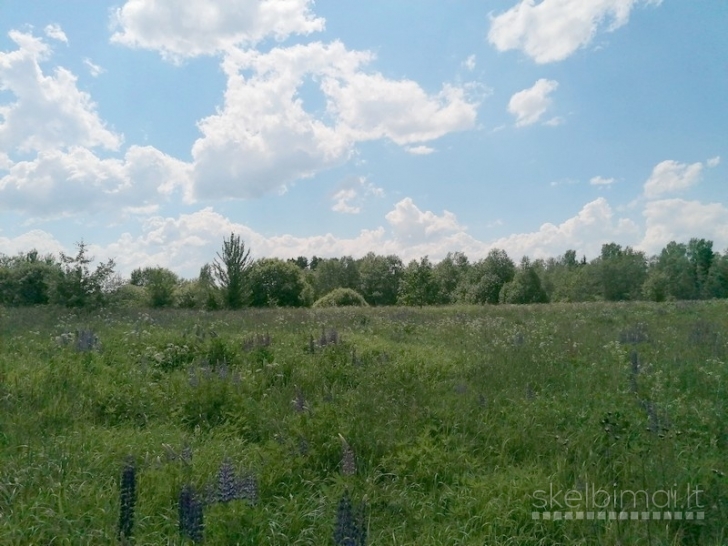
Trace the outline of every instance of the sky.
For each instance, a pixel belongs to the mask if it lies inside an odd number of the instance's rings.
[[[570,248],[592,260],[605,242],[614,242],[655,255],[667,243],[701,236],[714,241],[714,250],[728,250],[728,4],[723,0],[373,0],[358,3],[352,0],[0,0],[0,253],[10,255],[30,251],[75,254],[76,244],[83,240],[96,260],[114,259],[123,276],[136,267],[163,266],[191,279],[214,257],[232,231],[241,236],[254,258],[396,254],[406,262],[427,255],[435,263],[449,252],[462,251],[474,262],[498,247],[515,259],[557,257]]]

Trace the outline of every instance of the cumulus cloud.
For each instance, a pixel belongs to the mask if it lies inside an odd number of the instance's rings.
[[[472,53],[463,63],[463,67],[470,71],[474,70],[476,66],[476,56]]]
[[[666,160],[655,166],[649,178],[644,185],[644,193],[647,198],[655,198],[668,193],[673,193],[681,191],[696,185],[700,180],[703,169],[703,165],[699,162],[691,164],[680,163],[673,160]]]
[[[438,235],[460,231],[467,229],[458,223],[455,215],[445,209],[441,217],[430,211],[422,211],[416,206],[411,198],[407,197],[398,202],[393,210],[385,216],[392,229],[395,238],[410,243],[418,243]]]
[[[362,68],[374,58],[369,51],[350,51],[340,42],[325,44],[317,42],[270,50],[266,54],[253,50],[233,50],[226,55],[222,65],[228,78],[224,105],[217,113],[202,120],[198,124],[203,136],[195,142],[192,152],[195,165],[195,194],[201,198],[254,198],[273,191],[284,189],[296,180],[308,177],[349,159],[357,142],[377,139],[388,139],[403,146],[434,140],[450,132],[471,128],[475,122],[479,101],[469,96],[465,88],[446,85],[436,95],[428,95],[417,83],[410,80],[390,80],[377,73],[365,73]],[[326,113],[319,117],[305,110],[298,91],[306,80],[318,83],[326,104]]]
[[[500,51],[519,49],[539,64],[564,60],[580,48],[590,44],[597,32],[606,26],[606,31],[613,31],[626,24],[633,8],[638,4],[659,5],[662,0],[544,0],[537,3],[533,0],[520,0],[514,7],[499,15],[491,17],[488,41]]]
[[[61,215],[108,211],[120,212],[138,210],[149,212],[161,199],[179,188],[183,193],[188,183],[188,165],[166,155],[152,147],[131,146],[123,159],[108,158],[103,160],[84,147],[74,147],[68,151],[56,150],[42,151],[34,159],[14,163],[0,179],[0,209],[20,211],[36,217],[53,217]]]
[[[58,66],[52,75],[43,74],[40,63],[50,57],[51,51],[47,44],[32,35],[12,30],[8,35],[18,46],[17,50],[9,52],[0,52],[0,89],[9,90],[16,98],[15,102],[0,104],[0,149],[21,152],[39,151],[77,146],[98,147],[115,150],[121,145],[122,137],[107,128],[96,112],[96,106],[88,94],[79,90],[76,85],[77,77],[67,70]]]
[[[34,249],[38,251],[40,255],[52,254],[57,255],[62,251],[66,250],[60,242],[52,235],[42,230],[35,229],[14,237],[5,237],[0,234],[0,255],[4,254],[8,256],[13,256],[22,253],[26,253]]]
[[[157,50],[166,58],[177,61],[183,58],[215,53],[227,50],[237,45],[252,45],[267,37],[282,40],[293,34],[308,34],[324,29],[324,19],[316,17],[311,13],[312,0],[197,0],[193,2],[185,0],[129,0],[120,8],[116,9],[113,15],[113,23],[117,30],[112,36],[111,41],[131,47]]]
[[[710,168],[717,167],[720,163],[720,156],[716,156],[716,157],[711,158],[707,161],[706,165]]]
[[[541,78],[532,87],[515,93],[511,98],[508,105],[508,111],[516,117],[516,126],[520,127],[530,125],[536,123],[548,109],[552,105],[552,100],[548,95],[558,88],[558,82]]]
[[[686,241],[693,237],[705,238],[713,241],[716,249],[723,249],[728,248],[728,208],[720,203],[704,203],[679,199],[663,199],[648,202],[643,212],[645,220],[645,235],[639,247],[649,253],[656,253],[671,241]]]
[[[561,254],[567,249],[576,249],[579,253],[594,256],[599,255],[602,243],[616,241],[634,241],[640,232],[639,226],[631,220],[624,218],[615,218],[614,212],[605,198],[599,198],[585,205],[577,215],[557,225],[550,223],[543,224],[538,231],[527,233],[509,235],[493,242],[493,246],[504,249],[514,256],[528,255],[532,258],[541,258],[554,257]]]
[[[453,213],[444,210],[442,214],[422,210],[408,197],[398,202],[385,217],[384,225],[361,231],[354,237],[339,237],[331,233],[307,237],[285,234],[266,236],[243,224],[234,222],[209,207],[176,217],[155,216],[144,221],[141,234],[133,236],[127,232],[108,245],[90,245],[89,251],[99,259],[115,258],[121,273],[128,275],[135,267],[161,265],[188,277],[196,276],[203,264],[213,259],[224,238],[234,231],[241,236],[255,258],[274,256],[282,258],[304,256],[339,257],[345,255],[360,257],[371,251],[380,254],[396,254],[406,262],[427,255],[434,261],[444,258],[448,252],[462,251],[472,260],[482,259],[493,248],[503,248],[516,261],[525,255],[535,258],[555,257],[570,248],[590,257],[598,256],[603,243],[614,241],[653,253],[658,252],[669,240],[685,240],[695,236],[709,238],[720,248],[728,247],[728,209],[722,204],[705,204],[677,199],[648,202],[644,212],[645,228],[628,219],[618,217],[605,198],[600,198],[588,203],[574,216],[558,224],[546,223],[534,232],[517,233],[491,241],[479,240],[469,234]],[[26,251],[34,247],[43,252],[74,251],[71,247],[64,249],[50,234],[35,230],[14,238],[0,237],[0,247],[11,253]],[[503,223],[495,219],[495,226]]]

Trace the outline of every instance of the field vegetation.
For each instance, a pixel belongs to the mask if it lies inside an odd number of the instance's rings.
[[[456,305],[437,307],[340,307],[219,310],[57,306],[0,307],[0,542],[4,545],[90,544],[351,545],[529,545],[582,544],[718,545],[728,543],[728,412],[728,300],[694,302],[564,303],[545,305]],[[543,519],[543,512],[564,510],[566,492],[585,495],[594,487],[610,491],[642,491],[652,496],[635,510],[694,513],[671,519]],[[582,495],[577,510],[592,509]],[[164,274],[152,273],[149,278],[171,282]],[[699,488],[699,497],[689,497],[687,487]]]

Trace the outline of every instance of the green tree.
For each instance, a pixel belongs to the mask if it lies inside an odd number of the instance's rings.
[[[93,307],[103,305],[105,298],[105,294],[114,275],[115,261],[111,259],[104,263],[98,264],[95,270],[91,270],[90,265],[94,259],[87,256],[87,245],[82,241],[76,245],[78,249],[76,256],[70,256],[60,253],[62,274],[59,278],[54,288],[51,300],[55,303],[69,307]]]
[[[448,253],[446,257],[434,266],[433,273],[438,292],[437,299],[437,303],[442,304],[450,304],[464,300],[463,296],[459,290],[463,286],[463,282],[468,274],[470,266],[468,259],[463,252],[456,252],[454,253]]]
[[[689,240],[687,247],[687,257],[692,267],[695,284],[696,297],[703,297],[703,288],[707,280],[715,255],[712,248],[714,242],[704,239],[693,238]]]
[[[548,296],[543,288],[541,284],[541,280],[536,269],[527,257],[524,257],[514,276],[513,280],[503,285],[499,298],[501,303],[512,304],[521,304],[544,303],[548,302]]]
[[[0,304],[16,306],[23,306],[45,304],[49,302],[52,288],[61,274],[60,266],[52,255],[42,256],[34,249],[26,254],[20,254],[14,257],[0,257]]]
[[[218,253],[212,265],[212,270],[217,286],[221,292],[224,305],[231,309],[239,309],[249,302],[250,291],[248,280],[248,274],[252,263],[250,257],[250,250],[245,248],[245,244],[238,235],[231,233],[230,238],[223,241],[222,254]]]
[[[656,267],[651,267],[649,270],[642,288],[642,292],[643,298],[650,301],[661,302],[665,301],[668,297],[670,280],[666,274]]]
[[[508,282],[512,281],[516,270],[514,262],[510,259],[505,251],[501,249],[492,249],[485,259],[478,261],[471,267],[467,286],[464,290],[466,300],[470,303],[482,303],[497,304],[502,287]]]
[[[298,307],[311,305],[313,298],[313,290],[305,280],[304,274],[298,266],[293,263],[284,261],[276,258],[258,260],[252,265],[249,276],[251,292],[251,304],[256,307],[269,306]]]
[[[601,288],[601,294],[606,301],[620,301],[638,299],[642,296],[642,287],[647,275],[647,261],[643,252],[634,251],[630,246],[624,249],[616,243],[609,243],[602,246],[601,256],[598,260],[597,265],[600,274]]]
[[[370,305],[396,305],[398,296],[400,283],[402,278],[404,267],[400,258],[394,255],[380,256],[370,252],[358,261],[358,266],[360,277],[359,291]]]
[[[433,266],[426,255],[420,261],[412,260],[407,266],[404,271],[402,280],[400,284],[398,303],[413,306],[413,305],[420,306],[435,304],[437,301],[438,291],[438,287],[433,274]]]
[[[662,250],[656,262],[653,267],[665,274],[669,280],[667,297],[670,299],[683,300],[694,299],[698,297],[696,286],[695,269],[688,256],[688,250],[686,245],[671,240]]]
[[[159,267],[147,267],[143,268],[138,268],[132,271],[130,277],[130,284],[144,288],[147,295],[149,305],[153,307],[165,307],[172,306],[175,302],[175,291],[180,283],[180,278],[173,272],[167,268]]]
[[[713,259],[704,284],[702,288],[703,291],[702,296],[709,299],[718,298],[728,298],[728,249],[723,256],[716,254]]]
[[[313,278],[316,297],[319,298],[337,288],[350,288],[358,291],[360,284],[360,276],[357,262],[350,256],[345,256],[341,258],[320,259],[314,270]]]

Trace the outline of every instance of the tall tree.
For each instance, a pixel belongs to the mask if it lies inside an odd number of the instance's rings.
[[[523,257],[520,265],[514,276],[513,280],[503,285],[499,298],[501,303],[518,304],[545,303],[548,302],[548,296],[541,284],[541,280],[536,269],[527,257]]]
[[[433,266],[426,255],[420,261],[412,260],[405,269],[400,287],[398,303],[405,305],[414,305],[421,306],[434,304],[437,302],[438,288],[433,275]]]
[[[694,299],[698,297],[696,286],[695,270],[689,259],[687,245],[671,241],[662,250],[656,262],[653,267],[662,272],[668,278],[667,295],[668,299],[685,300]]]
[[[303,272],[296,264],[273,258],[267,258],[256,261],[250,269],[251,305],[256,306],[278,306],[293,307],[310,306],[313,302],[313,290],[305,280]]]
[[[359,291],[370,305],[396,305],[399,287],[403,273],[404,267],[400,258],[394,255],[380,256],[370,252],[358,261],[360,280]]]
[[[138,268],[132,271],[130,277],[130,284],[137,286],[144,287],[147,293],[149,304],[153,307],[164,307],[171,306],[174,302],[174,294],[175,290],[180,283],[180,278],[172,271],[166,268],[160,267],[147,267],[143,268]]]
[[[250,250],[245,248],[245,244],[238,235],[231,233],[230,238],[223,241],[222,254],[218,253],[212,265],[214,275],[218,286],[222,292],[224,305],[231,309],[238,309],[247,304],[250,292],[248,284],[248,273],[252,263],[250,257]]]
[[[470,303],[481,303],[498,304],[500,292],[505,284],[513,280],[516,268],[514,263],[507,254],[505,250],[499,249],[492,249],[486,258],[476,263],[470,268],[466,291],[466,300]]]
[[[464,300],[458,289],[461,287],[470,267],[468,260],[464,253],[460,252],[450,253],[434,267],[433,273],[438,292],[437,299],[437,303],[442,304],[450,304]]]
[[[695,290],[698,298],[703,296],[703,287],[708,277],[709,272],[715,256],[712,248],[714,242],[704,239],[693,238],[689,240],[687,247],[687,257],[693,269],[693,276],[695,280]]]
[[[360,278],[357,262],[350,256],[345,256],[340,258],[321,259],[317,264],[313,274],[316,299],[317,299],[337,288],[350,288],[354,290],[359,290]]]
[[[647,262],[644,253],[636,251],[629,247],[623,248],[615,243],[603,244],[600,258],[597,263],[600,275],[602,296],[607,301],[621,301],[640,298],[642,294],[642,287],[647,275]]]
[[[95,270],[91,271],[90,264],[95,260],[87,255],[87,245],[82,241],[76,245],[78,249],[76,256],[70,256],[63,253],[60,254],[63,274],[56,283],[52,298],[52,302],[70,307],[79,307],[98,306],[104,304],[105,292],[114,274],[115,262],[111,259],[104,263],[98,264]]]

